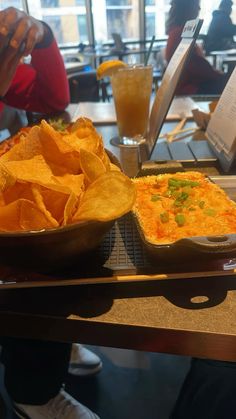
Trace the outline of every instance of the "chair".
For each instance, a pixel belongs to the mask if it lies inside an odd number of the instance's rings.
[[[207,56],[208,54],[208,52],[206,47],[207,43],[207,34],[199,34],[198,38],[197,39],[197,43],[202,49],[206,54]]]
[[[154,69],[153,72],[153,92],[155,92],[159,86],[160,83],[162,79],[164,71],[159,69]]]
[[[95,102],[100,100],[99,89],[99,83],[96,77],[96,70],[91,70],[89,71],[83,71],[70,74],[67,76],[69,84],[70,94],[70,102],[75,103],[89,101]]]
[[[109,78],[104,78],[106,79],[101,79],[99,82],[101,93],[101,98],[103,102],[109,102],[111,97],[112,97],[111,87],[110,80]]]
[[[123,42],[120,34],[118,33],[112,33],[112,37],[114,41],[115,50],[119,51],[123,51],[127,49],[127,47],[124,42]]]
[[[165,48],[163,48],[155,54],[155,59],[153,71],[153,91],[156,91],[157,87],[158,88],[163,76],[165,70],[167,65],[165,58]]]

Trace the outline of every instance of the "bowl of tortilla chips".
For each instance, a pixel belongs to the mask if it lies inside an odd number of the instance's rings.
[[[79,256],[97,247],[111,227],[115,220],[131,210],[135,199],[135,190],[132,182],[110,159],[103,145],[102,139],[89,119],[80,117],[75,123],[69,125],[67,129],[59,131],[43,119],[40,124],[21,132],[16,141],[12,141],[1,146],[0,155],[0,264],[36,268],[59,267],[74,263]]]

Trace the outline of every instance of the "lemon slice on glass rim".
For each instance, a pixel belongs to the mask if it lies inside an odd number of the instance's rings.
[[[121,68],[125,67],[128,65],[126,63],[120,60],[108,60],[110,61],[105,61],[101,63],[98,67],[96,71],[97,79],[99,80],[105,77],[109,77],[111,76],[117,71]]]

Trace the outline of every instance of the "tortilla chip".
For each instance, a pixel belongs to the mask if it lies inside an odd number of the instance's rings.
[[[35,202],[37,206],[45,216],[48,221],[54,226],[52,227],[58,227],[59,225],[58,221],[54,218],[49,210],[49,209],[46,208],[43,197],[41,191],[40,187],[37,185],[33,185],[32,183],[31,187]],[[50,203],[52,200],[53,196],[50,197]]]
[[[64,175],[55,177],[56,181],[63,186],[69,191],[69,193],[73,192],[75,195],[80,196],[80,194],[84,191],[85,187],[84,182],[84,174],[75,175],[71,174],[66,174]]]
[[[72,222],[73,216],[77,209],[79,204],[80,199],[81,198],[77,196],[72,192],[67,201],[64,212],[64,216],[63,225],[66,225],[71,223]]]
[[[20,199],[25,199],[30,201],[34,201],[34,197],[32,192],[31,185],[30,183],[24,183],[16,182],[14,185],[3,192],[3,195],[6,206],[7,205],[11,203]]]
[[[116,165],[112,163],[110,163],[110,170],[112,171],[116,171],[121,172],[121,169]]]
[[[80,118],[62,133],[57,131],[44,120],[40,125],[27,130],[17,143],[0,158],[0,230],[5,231],[38,230],[46,228],[53,228],[82,220],[92,220],[107,221],[120,217],[132,207],[135,193],[133,183],[112,164],[104,148],[101,136],[97,132],[90,119]]]
[[[1,162],[10,161],[28,160],[34,157],[34,156],[42,154],[42,147],[39,136],[40,128],[39,126],[36,126],[32,127],[27,136],[21,139],[22,140],[1,157]]]
[[[10,173],[2,162],[0,162],[0,191],[4,191],[15,184],[16,180],[16,178],[14,174]]]
[[[20,199],[0,208],[0,231],[28,231],[41,230],[47,228],[52,228],[53,226],[45,216],[36,205],[35,203],[24,199]]]
[[[53,190],[43,187],[39,187],[40,189],[41,196],[43,200],[43,202],[46,208],[50,213],[55,220],[57,220],[58,224],[61,225],[64,221],[64,214],[65,208],[70,197],[71,196],[66,193],[65,193],[58,191]]]
[[[23,181],[35,183],[45,185],[53,182],[53,174],[50,168],[46,162],[43,156],[37,155],[32,158],[27,160],[11,161],[7,161],[4,165],[6,169],[12,177],[14,177],[19,181]]]
[[[91,183],[97,179],[100,176],[106,172],[106,169],[101,159],[95,154],[84,149],[80,149],[80,164],[81,168],[89,183]]]
[[[99,177],[96,181],[91,184],[85,192],[82,198],[79,206],[73,218],[73,221],[86,220],[109,221],[120,217],[132,209],[135,199],[135,187],[132,181],[125,175],[119,172],[111,171],[112,172],[107,172]]]
[[[44,119],[41,123],[39,135],[40,135],[40,139],[43,149],[43,155],[46,161],[51,162],[59,166],[67,167],[67,172],[77,174],[80,168],[79,161],[79,154],[74,148],[70,146],[69,142],[64,140],[64,136],[60,133],[53,129]]]
[[[81,138],[83,138],[91,133],[91,131],[95,131],[95,129],[92,122],[89,118],[83,117],[79,117],[75,122],[70,125],[69,130],[71,133],[76,132],[78,137]]]

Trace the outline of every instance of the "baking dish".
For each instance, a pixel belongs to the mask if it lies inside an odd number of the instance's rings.
[[[236,257],[236,207],[231,201],[233,210],[235,223],[231,235],[231,231],[218,234],[218,231],[215,235],[209,227],[209,233],[204,234],[194,234],[181,237],[181,232],[178,237],[178,227],[181,231],[181,227],[176,224],[176,234],[177,238],[172,240],[165,240],[160,239],[154,240],[148,236],[147,229],[136,208],[133,209],[133,217],[143,244],[149,256],[155,260],[164,259],[168,261],[174,260],[183,262],[183,258],[188,258],[188,263],[190,257],[209,258],[213,258]],[[152,178],[161,179],[164,175],[160,176],[148,176],[134,179],[134,182],[145,182],[145,178]],[[161,217],[159,218],[155,218],[153,222],[150,223],[151,229],[155,225],[161,223]],[[155,202],[151,205],[149,201],[148,218],[152,212],[152,208],[156,205]],[[188,179],[188,172],[182,172],[181,176],[184,179]],[[178,173],[166,175],[171,179],[174,179],[176,175],[178,178]],[[213,217],[205,217],[213,224],[213,218],[217,218],[212,213]],[[183,195],[181,188],[177,193],[177,195]],[[162,204],[158,203],[157,206],[166,205],[166,199]],[[187,213],[187,209],[185,207],[184,212],[185,215]],[[162,220],[169,227],[167,223],[168,220]],[[154,196],[154,201],[159,198]],[[158,216],[158,212],[153,216],[154,217]],[[146,226],[149,222],[147,217]],[[173,216],[172,217],[171,221],[173,225]],[[194,207],[189,209],[194,211]],[[202,211],[199,207],[197,211]],[[213,188],[214,194],[216,190]],[[168,212],[166,216],[170,216]],[[190,227],[188,231],[192,231]],[[204,200],[199,203],[202,204]],[[206,178],[208,182],[210,180]],[[163,216],[163,213],[159,215]],[[205,224],[207,225],[207,220]]]

